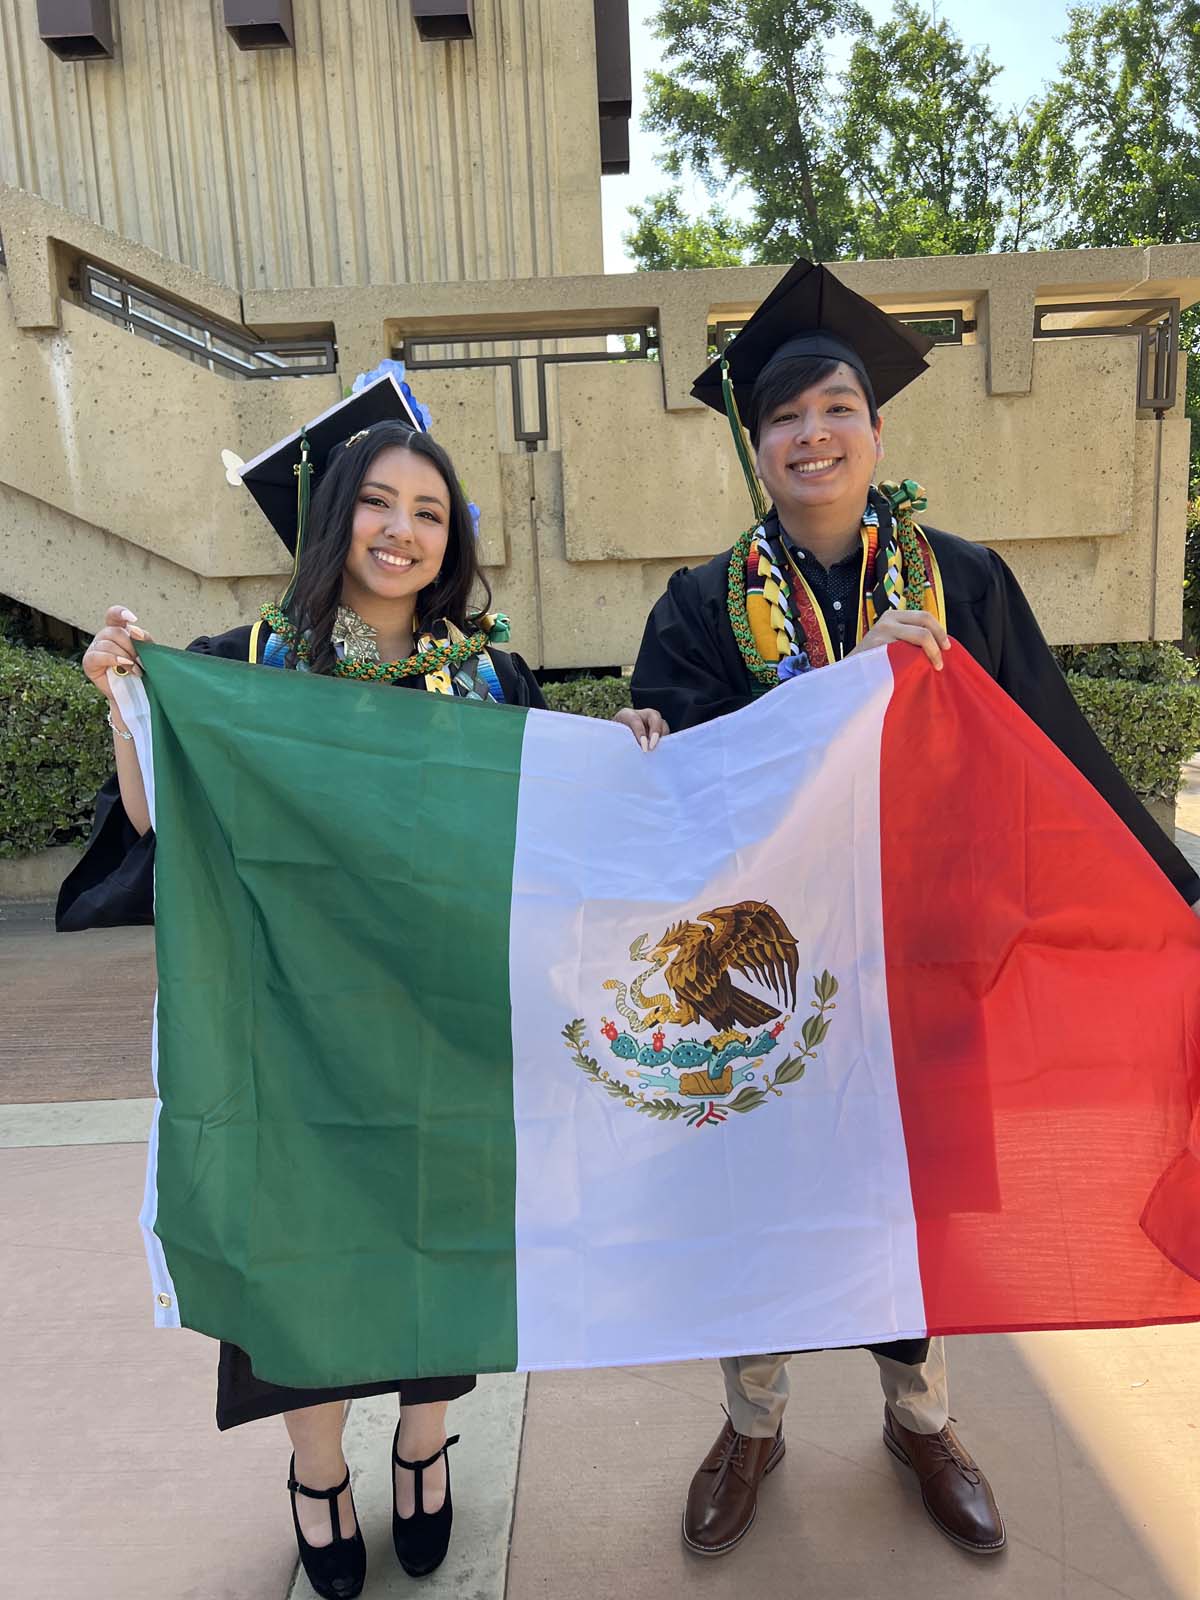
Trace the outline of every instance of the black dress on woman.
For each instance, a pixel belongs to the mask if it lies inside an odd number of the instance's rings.
[[[56,927],[61,932],[153,922],[153,875],[155,838],[152,830],[139,837],[126,815],[115,774],[98,793],[94,827],[84,854],[61,886],[56,911]],[[222,1430],[250,1421],[325,1402],[398,1392],[402,1404],[415,1405],[453,1400],[475,1388],[474,1375],[385,1381],[330,1389],[295,1389],[274,1384],[254,1376],[248,1355],[238,1346],[221,1340],[218,1367],[216,1407],[217,1427]],[[519,655],[489,648],[488,654],[507,704],[543,709],[545,703],[531,671]],[[197,638],[188,648],[196,652],[247,662],[252,630],[246,625],[217,636]],[[408,679],[398,686],[424,690],[423,679]]]

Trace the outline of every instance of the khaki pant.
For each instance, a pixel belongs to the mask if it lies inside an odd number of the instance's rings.
[[[789,1395],[788,1363],[791,1358],[787,1353],[722,1358],[729,1415],[736,1432],[754,1438],[772,1437],[779,1428]],[[909,1365],[875,1354],[885,1400],[898,1421],[915,1433],[930,1434],[939,1432],[949,1421],[947,1380],[943,1339],[932,1338],[927,1360],[919,1365]]]

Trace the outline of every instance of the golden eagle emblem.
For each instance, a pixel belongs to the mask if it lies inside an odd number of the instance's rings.
[[[563,1028],[563,1038],[576,1066],[609,1094],[641,1113],[660,1120],[684,1119],[690,1127],[717,1126],[733,1114],[752,1112],[800,1080],[824,1042],[836,1004],[838,979],[826,970],[813,978],[809,1011],[788,1054],[779,1043],[797,1005],[798,943],[778,912],[766,902],[748,900],[700,913],[695,920],[674,922],[652,946],[644,933],[629,946],[629,958],[646,966],[630,983],[615,977],[604,981],[623,1023],[604,1015],[598,1031],[614,1061],[607,1065],[589,1055],[586,1019],[576,1018]],[[658,977],[668,992],[646,993],[646,986]],[[772,996],[749,991],[737,978]]]
[[[697,921],[676,923],[665,932],[648,955],[672,993],[675,1004],[658,1008],[654,1022],[688,1026],[703,1020],[723,1035],[738,1027],[759,1027],[776,1019],[785,1007],[794,1010],[798,967],[798,944],[776,910],[764,902],[747,901],[702,913]],[[730,974],[735,972],[760,983],[781,1000],[779,1007],[736,986]]]

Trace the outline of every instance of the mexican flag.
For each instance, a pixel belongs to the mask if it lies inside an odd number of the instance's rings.
[[[855,1344],[929,1334],[1200,1321],[1200,924],[1092,788],[960,648],[937,675],[914,649],[871,652],[787,683],[736,715],[670,737],[649,757],[615,725],[238,664],[146,646],[144,682],[115,680],[148,780],[157,836],[157,1091],[144,1217],[158,1320],[236,1341],[264,1379],[316,1387],[457,1372],[580,1367]]]

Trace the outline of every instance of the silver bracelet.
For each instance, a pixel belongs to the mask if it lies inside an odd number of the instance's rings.
[[[133,738],[133,734],[126,730],[117,727],[113,720],[111,709],[107,715],[107,721],[109,726],[117,737],[130,742]]]

